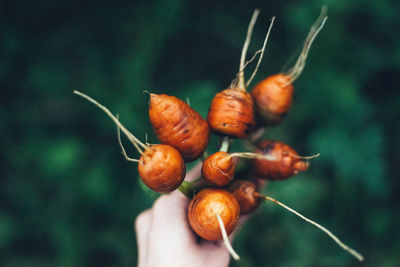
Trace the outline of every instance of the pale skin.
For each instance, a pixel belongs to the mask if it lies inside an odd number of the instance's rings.
[[[203,266],[212,267],[219,267],[228,266],[230,260],[230,256],[222,241],[214,242],[202,240],[193,233],[188,223],[187,216],[187,209],[189,201],[186,197],[176,190],[170,194],[161,196],[155,202],[152,208],[141,213],[137,218],[135,222],[135,227],[138,246],[138,267],[158,266],[191,267]],[[186,175],[185,180],[190,181],[200,176],[201,170],[201,164],[198,164]]]

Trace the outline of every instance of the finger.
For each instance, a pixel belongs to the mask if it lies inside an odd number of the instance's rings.
[[[152,210],[149,209],[144,211],[138,215],[135,221],[135,229],[138,241],[139,242],[144,241],[145,234],[148,232],[151,226]]]
[[[153,206],[153,219],[152,217],[153,225],[153,231],[158,233],[166,238],[170,238],[174,239],[176,237],[183,238],[183,241],[192,241],[193,235],[189,227],[187,219],[187,212],[189,201],[185,196],[179,197],[168,195],[164,195],[157,199]]]
[[[187,215],[188,206],[190,200],[177,189],[169,194],[163,195],[156,200],[152,208],[153,212],[152,222],[153,226],[152,230],[155,234],[159,234],[165,238],[172,240],[179,238],[184,242],[195,242],[195,237],[189,226]],[[186,175],[185,180],[193,180],[201,175],[201,162],[193,167]],[[167,225],[169,229],[165,229]]]
[[[202,162],[198,162],[186,175],[185,178],[186,181],[191,181],[201,176],[201,174]]]
[[[144,264],[143,262],[145,258],[146,260],[146,254],[148,250],[149,234],[150,230],[152,226],[152,210],[149,209],[139,214],[135,221],[135,229],[138,247],[138,258],[139,258],[138,262],[138,266],[142,266]]]
[[[203,243],[202,243],[200,249],[204,255],[207,255],[207,258],[205,260],[204,266],[228,266],[230,259],[230,255],[223,242],[213,242],[207,241]]]
[[[165,195],[158,198],[155,202],[152,208],[153,214],[151,223],[152,227],[149,233],[149,251],[156,251],[158,260],[162,260],[162,265],[155,259],[148,257],[151,264],[148,266],[174,266],[173,263],[186,258],[185,250],[193,243],[194,236],[190,229],[186,219],[187,205],[188,200]],[[190,266],[188,265],[178,265],[181,266]]]

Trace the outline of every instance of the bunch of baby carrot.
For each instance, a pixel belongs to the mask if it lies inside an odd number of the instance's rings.
[[[308,160],[313,157],[301,157],[288,145],[278,141],[269,140],[257,141],[265,128],[277,125],[285,118],[292,104],[294,87],[293,82],[302,74],[311,45],[327,20],[325,7],[308,33],[299,56],[293,67],[284,72],[270,76],[260,82],[248,94],[247,90],[256,74],[262,59],[270,32],[275,18],[272,18],[263,46],[251,59],[246,61],[246,56],[252,33],[259,11],[255,9],[249,25],[241,56],[238,74],[229,87],[216,94],[212,100],[206,121],[185,102],[171,95],[149,93],[149,119],[161,144],[145,144],[132,134],[107,108],[88,96],[78,91],[73,92],[91,102],[104,111],[118,127],[118,138],[123,154],[127,160],[138,163],[138,173],[145,185],[157,192],[164,193],[179,190],[191,199],[188,209],[188,222],[195,233],[206,240],[222,240],[234,259],[240,259],[231,246],[227,237],[235,228],[240,215],[247,214],[255,210],[262,200],[272,201],[299,216],[325,232],[340,246],[361,261],[364,257],[343,243],[327,229],[302,215],[271,197],[262,195],[257,192],[257,180],[284,180],[294,175],[299,171],[306,171],[309,165]],[[186,170],[185,163],[200,159],[202,160],[202,179],[196,183],[184,181]],[[240,180],[235,177],[237,158],[250,158],[251,172],[248,179]],[[254,145],[254,151],[229,153],[229,145],[236,139],[245,139]],[[133,159],[128,157],[120,140],[120,130],[128,138],[142,156],[138,159]],[[221,137],[221,148],[209,157],[206,151],[212,133]],[[259,56],[255,69],[249,79],[245,80],[245,67]]]

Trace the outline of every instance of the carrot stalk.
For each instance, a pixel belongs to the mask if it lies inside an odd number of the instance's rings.
[[[125,158],[127,161],[136,162],[137,162],[138,164],[139,160],[131,158],[127,155],[126,151],[122,143],[120,135],[120,129],[121,128],[117,127],[117,136],[118,142],[120,146],[122,153],[122,154]],[[143,152],[140,152],[141,151],[139,147],[138,147],[136,143],[133,143],[138,151],[143,155]],[[118,120],[118,116],[117,114],[117,118]]]
[[[271,20],[266,37],[265,38],[262,49],[258,51],[261,51],[261,53],[257,63],[256,67],[253,72],[251,76],[247,82],[246,85],[247,88],[250,85],[258,70],[262,60],[265,50],[268,39],[273,25],[275,20],[275,18],[274,16]]]
[[[193,198],[195,190],[195,188],[192,182],[183,181],[181,185],[178,188],[179,192],[180,192],[188,198],[191,199]]]
[[[228,136],[224,136],[222,141],[221,146],[219,150],[220,151],[224,152],[228,152],[229,151],[230,143],[230,138]]]
[[[84,98],[95,105],[106,113],[122,131],[131,141],[133,144],[137,144],[141,146],[145,149],[147,148],[146,146],[131,133],[127,130],[125,126],[121,124],[117,118],[111,113],[109,109],[102,105],[98,102],[92,98],[74,89],[73,93],[80,96]],[[144,152],[139,149],[138,151],[142,154]]]
[[[241,90],[245,90],[244,72],[244,68],[247,51],[249,46],[254,26],[260,11],[258,10],[260,9],[255,9],[254,11],[250,22],[248,28],[245,41],[242,50],[241,54],[239,70],[238,79],[238,86]]]
[[[293,83],[301,74],[305,66],[307,57],[312,44],[318,34],[324,26],[328,17],[326,15],[327,9],[324,5],[321,10],[320,15],[314,24],[311,28],[309,33],[308,34],[304,43],[303,48],[299,57],[294,66],[288,71],[287,75],[290,76],[290,83]]]

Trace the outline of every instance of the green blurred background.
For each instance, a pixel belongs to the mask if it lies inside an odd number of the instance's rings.
[[[279,71],[299,47],[323,4],[329,5],[329,20],[312,48],[304,73],[296,83],[294,105],[286,120],[279,127],[268,129],[264,136],[286,142],[302,154],[322,153],[320,157],[312,161],[310,170],[284,182],[270,183],[266,192],[331,229],[347,243],[366,255],[366,263],[360,264],[331,241],[325,234],[273,204],[264,204],[242,229],[233,244],[243,260],[231,266],[400,266],[399,206],[400,108],[400,1],[356,0],[358,1],[244,1],[240,4],[229,1],[55,1],[1,0],[0,5],[0,225],[0,266],[135,266],[137,259],[134,219],[140,212],[150,207],[158,195],[145,190],[138,180],[136,166],[125,161],[120,154],[114,125],[101,111],[71,93],[73,89],[79,89],[95,98],[120,115],[120,120],[142,140],[148,134],[150,142],[157,142],[147,116],[148,98],[142,90],[172,94],[182,99],[189,97],[192,106],[205,117],[213,95],[230,84],[238,68],[240,52],[248,23],[254,8],[259,7],[261,12],[250,48],[251,54],[261,47],[270,17],[278,16],[256,82]],[[131,156],[138,156],[133,149],[128,149]]]

